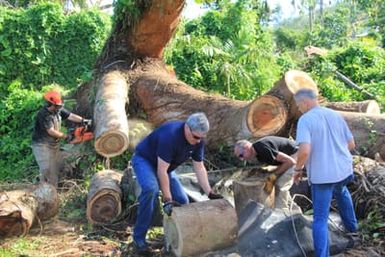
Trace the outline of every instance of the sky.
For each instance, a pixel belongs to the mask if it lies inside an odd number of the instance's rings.
[[[193,19],[203,14],[206,10],[204,9],[202,5],[196,4],[194,0],[187,0],[187,5],[184,10],[183,12],[183,16],[188,19]],[[269,4],[271,9],[275,9],[274,8],[279,5],[281,6],[282,14],[282,18],[287,18],[294,14],[295,12],[294,8],[291,4],[291,1],[287,0],[268,0],[268,4]]]

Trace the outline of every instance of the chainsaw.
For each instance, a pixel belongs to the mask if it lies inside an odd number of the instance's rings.
[[[77,126],[68,130],[69,133],[68,134],[67,143],[70,144],[77,144],[85,142],[90,140],[94,138],[94,134],[90,130],[91,125],[92,121],[90,120],[86,120]]]

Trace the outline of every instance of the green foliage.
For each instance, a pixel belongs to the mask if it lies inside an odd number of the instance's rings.
[[[34,174],[31,167],[34,162],[30,146],[31,142],[31,137],[33,129],[35,116],[42,98],[41,94],[28,89],[22,89],[20,81],[15,81],[9,86],[8,93],[8,97],[0,101],[0,132],[1,136],[0,147],[0,180],[10,180],[16,178],[27,178]]]
[[[197,88],[220,93],[229,97],[240,99],[250,99],[265,92],[280,76],[281,69],[276,63],[276,59],[272,52],[272,36],[260,26],[261,15],[258,8],[264,8],[254,4],[255,1],[241,0],[234,3],[228,3],[222,7],[221,11],[214,10],[208,12],[200,18],[185,24],[185,29],[180,30],[172,43],[167,50],[165,55],[167,63],[172,64],[181,80]]]
[[[363,42],[350,42],[346,47],[337,48],[332,51],[324,58],[311,58],[306,65],[317,81],[323,95],[333,101],[359,101],[368,98],[361,92],[347,87],[340,81],[336,78],[334,71],[338,70],[359,86],[375,96],[377,100],[380,104],[385,102],[385,50],[374,45]]]
[[[304,34],[302,30],[295,30],[290,28],[280,27],[274,31],[274,35],[276,44],[276,46],[280,51],[302,49],[304,45],[305,37],[305,32]]]
[[[12,180],[34,176],[38,169],[35,163],[30,146],[35,116],[42,103],[42,92],[48,89],[45,85],[58,83],[65,88],[65,93],[75,90],[77,85],[92,78],[92,68],[109,32],[110,24],[110,17],[93,10],[87,10],[65,16],[59,4],[37,4],[27,9],[7,9],[0,6],[0,132],[1,136],[0,147],[0,179]]]
[[[65,16],[60,6],[55,4],[40,4],[27,9],[11,10],[1,7],[0,16],[0,98],[5,97],[7,85],[15,80],[19,80],[25,89],[33,89],[38,90],[44,85],[56,82],[70,89],[74,88],[86,79],[90,79],[89,74],[107,36],[110,23],[109,18],[96,11],[84,11]]]

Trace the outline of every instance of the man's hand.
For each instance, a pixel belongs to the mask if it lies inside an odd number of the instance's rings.
[[[163,204],[163,212],[169,216],[171,216],[172,212],[174,206],[177,207],[181,206],[178,202],[174,201],[168,201]]]
[[[274,188],[276,180],[277,180],[277,176],[274,174],[272,174],[268,176],[265,182],[264,188],[263,188],[264,190],[267,194],[271,194]]]
[[[91,126],[92,124],[92,120],[90,119],[82,119],[81,124],[84,125]]]
[[[293,175],[293,180],[296,185],[298,185],[302,179],[303,172],[302,170],[300,171],[295,171]]]
[[[211,200],[218,199],[223,199],[224,197],[220,194],[215,193],[214,191],[210,191],[209,196],[208,194],[208,198]]]

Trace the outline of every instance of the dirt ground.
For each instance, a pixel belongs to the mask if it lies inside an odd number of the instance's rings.
[[[71,183],[72,186],[63,190],[59,193],[61,204],[58,214],[53,218],[47,221],[35,224],[26,236],[20,237],[8,238],[0,241],[0,257],[89,257],[93,256],[98,257],[110,256],[127,257],[137,257],[132,245],[132,227],[124,221],[109,227],[98,227],[90,225],[87,221],[86,216],[86,199],[87,191],[76,183]],[[150,240],[159,250],[153,257],[171,257],[172,254],[166,253],[161,249],[163,245],[163,232],[161,227],[155,227],[150,230],[148,234]],[[359,243],[357,247],[337,256],[338,257],[377,257],[381,256],[375,248],[365,247]],[[234,254],[225,257],[235,257],[240,255]]]

